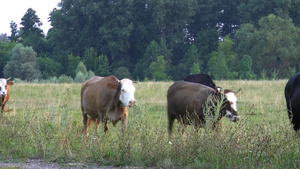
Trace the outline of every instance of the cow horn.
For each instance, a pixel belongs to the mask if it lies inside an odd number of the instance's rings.
[[[235,94],[241,91],[242,89],[241,88],[236,91],[234,91]]]
[[[12,78],[10,77],[5,80],[10,80]]]

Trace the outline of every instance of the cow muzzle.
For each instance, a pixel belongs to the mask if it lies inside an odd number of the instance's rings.
[[[229,118],[232,122],[236,122],[240,120],[240,116],[233,115],[230,111],[226,111],[228,112],[226,113],[225,117]]]
[[[128,107],[132,107],[136,106],[136,100],[133,100],[129,101]]]

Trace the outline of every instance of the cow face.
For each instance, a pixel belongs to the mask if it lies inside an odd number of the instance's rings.
[[[238,116],[237,105],[237,101],[238,101],[237,97],[236,97],[234,92],[227,92],[229,93],[225,93],[226,99],[227,99],[229,104],[230,104],[230,109],[227,109],[226,111],[226,115],[224,115],[232,121],[235,122],[239,120],[240,118],[240,116]]]
[[[134,97],[135,89],[134,85],[132,84],[136,82],[131,81],[133,80],[127,79],[123,79],[119,82],[121,83],[121,88],[120,101],[122,102],[122,106],[126,106],[130,107],[134,105],[136,101]]]
[[[5,79],[1,78],[0,81],[0,95],[1,97],[5,97],[7,94],[7,87],[8,83],[7,85],[7,79]]]

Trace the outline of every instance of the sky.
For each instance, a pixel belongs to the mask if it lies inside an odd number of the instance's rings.
[[[50,22],[48,22],[50,13],[54,8],[58,8],[58,3],[62,1],[60,0],[0,0],[0,34],[5,33],[9,36],[11,35],[11,30],[10,25],[11,21],[15,22],[18,26],[18,29],[20,29],[21,18],[26,14],[27,9],[31,8],[36,11],[36,15],[40,18],[40,21],[44,24],[40,27],[44,32],[46,35],[48,31],[51,27]]]

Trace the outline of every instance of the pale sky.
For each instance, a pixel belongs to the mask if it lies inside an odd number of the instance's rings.
[[[0,34],[5,33],[9,36],[11,35],[11,30],[10,25],[11,21],[15,22],[18,26],[18,29],[20,29],[21,18],[24,16],[28,8],[31,8],[36,11],[36,15],[40,18],[40,20],[43,24],[41,27],[46,35],[51,26],[49,21],[48,23],[50,13],[54,8],[58,8],[58,3],[62,1],[60,0],[0,0]]]

